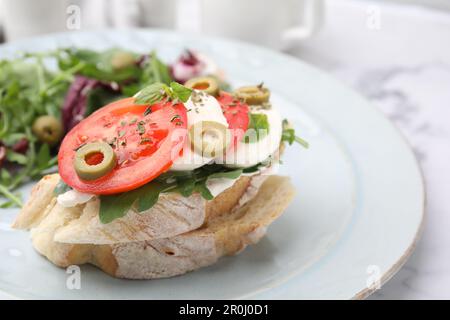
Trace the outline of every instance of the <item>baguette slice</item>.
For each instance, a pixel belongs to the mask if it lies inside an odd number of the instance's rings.
[[[175,193],[166,193],[161,195],[157,203],[149,210],[139,213],[132,209],[123,217],[106,224],[101,223],[99,219],[100,200],[96,197],[84,204],[66,210],[77,213],[52,233],[55,241],[64,243],[83,244],[112,244],[141,241],[172,237],[197,229],[207,222],[210,218],[230,212],[239,202],[243,202],[242,197],[246,193],[246,201],[250,200],[264,180],[266,176],[249,177],[243,176],[235,182],[233,186],[224,191],[211,201],[204,200],[198,193],[187,198]],[[20,213],[13,224],[13,228],[22,229],[34,228],[41,224],[47,224],[47,215],[54,216],[53,211],[60,212],[65,211],[57,202],[53,191],[60,179],[59,175],[55,174],[44,177],[33,189],[30,199]]]
[[[241,252],[247,245],[257,243],[264,235],[267,228],[286,208],[294,196],[294,190],[287,177],[270,176],[262,185],[254,198],[238,208],[227,214],[213,216],[199,229],[173,237],[142,241],[128,242],[122,242],[104,245],[92,244],[71,244],[54,241],[54,234],[81,214],[82,209],[78,207],[68,209],[60,207],[54,200],[48,205],[46,216],[37,227],[32,230],[32,239],[34,247],[56,265],[64,267],[89,263],[95,265],[114,277],[133,279],[148,279],[169,277],[182,274],[214,263],[222,256],[235,254]]]

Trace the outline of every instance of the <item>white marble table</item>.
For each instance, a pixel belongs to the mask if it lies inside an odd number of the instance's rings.
[[[328,0],[326,24],[318,35],[290,53],[307,61],[333,74],[363,94],[387,115],[403,133],[413,148],[421,164],[427,189],[427,212],[423,235],[415,251],[407,263],[389,282],[373,295],[370,299],[450,299],[450,13],[418,7],[388,4],[382,1]]]

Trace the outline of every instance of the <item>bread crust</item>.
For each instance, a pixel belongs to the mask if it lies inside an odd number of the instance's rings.
[[[36,226],[36,218],[33,218],[32,240],[34,248],[56,265],[62,267],[73,265],[92,264],[114,277],[133,279],[150,279],[176,276],[215,263],[221,256],[240,253],[247,245],[257,243],[264,235],[268,226],[283,212],[294,196],[294,190],[288,178],[273,176],[269,177],[245,177],[205,206],[205,220],[197,228],[173,236],[134,241],[120,241],[108,244],[88,243],[65,243],[57,241],[55,235],[67,225],[83,216],[84,207],[62,208],[53,197],[46,206],[45,213],[33,216],[42,218]],[[20,221],[22,226],[26,219],[21,216]]]
[[[233,186],[224,191],[212,200],[208,202],[197,193],[187,198],[175,193],[166,193],[161,195],[159,201],[149,210],[139,213],[132,209],[123,217],[106,224],[101,223],[99,219],[99,212],[100,200],[96,197],[85,203],[76,207],[79,214],[55,231],[54,240],[61,243],[84,244],[113,244],[125,242],[132,242],[171,237],[197,229],[206,223],[209,218],[227,213],[235,207],[250,184],[250,177],[244,176],[235,182]],[[56,198],[53,191],[60,179],[59,175],[55,174],[42,178],[33,189],[30,199],[19,214],[11,227],[19,229],[30,229],[38,226],[52,210],[60,210],[60,205],[56,204]]]

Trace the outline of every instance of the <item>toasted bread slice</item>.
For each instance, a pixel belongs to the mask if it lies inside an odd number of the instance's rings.
[[[229,188],[210,201],[204,200],[198,193],[187,198],[175,193],[166,193],[161,195],[157,203],[149,210],[139,213],[132,209],[123,217],[106,224],[101,223],[99,219],[99,199],[95,197],[86,203],[67,210],[71,212],[77,212],[78,214],[58,228],[53,236],[55,241],[64,243],[83,244],[112,244],[141,241],[171,237],[197,229],[207,222],[210,218],[229,212],[242,200],[242,196],[245,192],[248,200],[256,194],[257,189],[267,176],[251,177],[244,176],[239,179]],[[56,202],[56,198],[53,191],[60,179],[58,174],[45,176],[34,188],[30,199],[20,213],[13,224],[13,228],[24,229],[29,229],[46,222],[46,217],[54,211],[65,211]]]
[[[222,256],[235,254],[241,252],[247,245],[257,243],[265,233],[267,228],[284,210],[290,202],[294,195],[294,190],[288,178],[283,177],[271,176],[262,185],[253,199],[229,213],[212,216],[201,228],[173,237],[142,241],[128,242],[122,242],[104,245],[92,244],[72,244],[56,242],[53,237],[59,230],[82,214],[82,209],[78,207],[68,209],[62,208],[53,200],[49,205],[48,213],[38,226],[32,230],[32,236],[33,244],[37,250],[55,264],[62,267],[89,263],[97,266],[109,274],[116,277],[134,279],[148,279],[169,277],[182,274],[214,263]]]

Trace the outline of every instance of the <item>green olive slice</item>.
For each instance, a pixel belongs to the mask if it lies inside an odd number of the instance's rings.
[[[270,97],[270,90],[262,86],[245,86],[237,89],[236,88],[235,94],[237,98],[241,99],[246,103],[249,105],[260,105],[268,102]]]
[[[112,55],[111,60],[111,64],[114,70],[120,70],[131,66],[135,64],[136,60],[133,54],[123,51],[117,51]]]
[[[75,171],[80,178],[84,180],[95,180],[108,174],[116,165],[116,156],[111,146],[104,142],[92,142],[83,146],[76,151],[74,162]]]
[[[211,77],[197,77],[189,80],[184,84],[186,87],[197,90],[203,91],[213,96],[217,96],[217,95],[219,91],[219,85],[216,79],[215,79]]]
[[[58,143],[61,139],[63,134],[63,129],[60,121],[54,117],[49,115],[41,116],[37,118],[34,122],[32,126],[32,131],[37,138],[40,142],[49,144],[50,145],[54,145]]]
[[[208,157],[213,158],[222,153],[227,149],[231,142],[231,135],[229,129],[221,123],[213,121],[200,121],[191,126],[189,130],[189,138],[191,143],[191,147],[195,152],[204,157]]]

